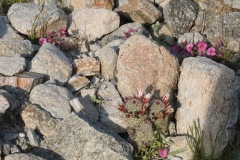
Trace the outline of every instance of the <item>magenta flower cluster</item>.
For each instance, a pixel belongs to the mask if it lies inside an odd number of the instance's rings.
[[[209,45],[206,43],[202,41],[197,43],[196,44],[184,42],[178,45],[174,45],[171,50],[175,54],[181,54],[187,57],[190,56],[198,56],[215,57],[221,57],[222,55],[222,53],[218,50],[222,47],[223,47],[222,43],[219,41],[215,46]]]
[[[47,35],[43,37],[39,38],[39,45],[44,45],[42,44],[49,42],[47,43],[51,43],[55,45],[55,44],[60,45],[61,45],[62,38],[66,36],[67,33],[66,28],[63,28],[57,32],[51,32],[47,33]]]

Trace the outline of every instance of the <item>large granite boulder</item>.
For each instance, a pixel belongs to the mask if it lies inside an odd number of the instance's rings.
[[[0,56],[0,74],[2,74],[8,76],[12,76],[17,74],[25,70],[26,65],[25,58],[24,58],[17,56]]]
[[[233,138],[235,134],[234,128],[238,118],[238,95],[237,93],[239,85],[234,71],[223,65],[215,62],[209,59],[201,57],[192,57],[184,60],[182,64],[182,69],[178,86],[178,97],[179,105],[176,113],[177,129],[178,134],[186,134],[189,128],[193,126],[195,120],[200,131],[204,131],[203,145],[206,152],[206,156],[209,156],[211,153],[214,153],[214,158],[219,158],[228,144]],[[213,152],[212,145],[214,145],[214,152]]]

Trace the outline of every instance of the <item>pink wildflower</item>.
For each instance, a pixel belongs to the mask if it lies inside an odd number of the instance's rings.
[[[178,54],[180,50],[180,47],[178,45],[174,45],[171,49],[174,54]]]
[[[200,42],[196,45],[198,46],[198,50],[201,51],[205,51],[207,47],[207,44],[204,42]]]
[[[206,54],[209,56],[215,56],[216,54],[216,49],[214,47],[210,47],[207,51]]]
[[[62,36],[66,36],[66,32],[67,34],[66,29],[67,28],[62,28],[60,31],[60,32]]]
[[[217,55],[218,59],[220,57],[222,57],[222,53],[218,53]]]
[[[39,38],[39,45],[44,45],[42,44],[47,43],[47,39],[45,38]]]
[[[191,52],[194,46],[194,44],[190,43],[186,45],[185,49],[189,52]]]
[[[168,152],[168,148],[164,148],[164,149],[159,150],[159,156],[162,158],[167,158]]]
[[[149,93],[146,95],[145,96],[142,101],[143,103],[147,103],[149,100],[151,95]]]
[[[170,95],[168,94],[163,97],[162,96],[162,101],[167,107],[169,104]]]
[[[47,38],[47,42],[52,43],[52,39],[53,38],[49,37]]]
[[[142,89],[138,89],[136,96],[136,98],[141,99],[141,98],[143,94],[143,90]]]

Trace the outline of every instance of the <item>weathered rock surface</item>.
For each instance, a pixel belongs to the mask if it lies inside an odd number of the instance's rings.
[[[66,119],[61,123],[60,123],[55,131],[55,134],[41,142],[41,146],[42,150],[38,149],[34,153],[43,157],[49,160],[62,159],[82,159],[86,160],[99,159],[129,160],[132,159],[132,146],[122,139],[121,137],[106,130],[101,124],[82,115],[79,117],[73,114]],[[56,153],[55,155],[51,153],[48,149]]]
[[[51,116],[49,113],[41,109],[36,105],[28,105],[22,112],[22,118],[25,124],[25,126],[26,128],[39,131],[40,133],[46,137],[48,137],[52,135],[53,134],[56,127],[56,125],[61,121],[59,121],[52,117]]]
[[[66,87],[70,89],[72,92],[75,91],[80,90],[82,88],[86,86],[90,83],[90,80],[85,77],[86,76],[75,75],[74,76],[70,78]]]
[[[224,0],[224,4],[226,4],[232,7],[233,8],[240,9],[240,1],[238,0]]]
[[[63,87],[58,86],[51,84],[40,84],[33,88],[30,94],[30,100],[32,103],[40,105],[40,107],[51,113],[52,116],[58,118],[64,118],[68,116],[71,112],[71,108],[70,103],[69,105],[70,100],[74,98],[71,92],[67,89]]]
[[[4,76],[0,75],[0,86],[9,86],[22,89],[28,92],[30,92],[32,88],[39,84],[43,82],[43,78],[44,76],[45,75],[32,72],[24,72],[20,74],[17,74],[19,75],[8,77],[10,76]]]
[[[142,24],[151,24],[158,20],[158,19],[162,18],[162,13],[150,2],[146,0],[119,0],[118,3],[118,10],[120,14],[124,14],[127,17],[136,22],[138,22]]]
[[[62,85],[68,81],[72,74],[72,65],[66,57],[63,52],[56,47],[49,43],[45,43],[40,49],[38,53],[36,55],[32,60],[32,62],[30,71],[33,72],[45,74],[48,76],[49,76],[50,80],[55,80],[57,81]]]
[[[88,96],[93,97],[96,93],[97,89],[95,88],[90,88],[88,89],[81,89],[80,92],[82,97]]]
[[[83,97],[75,98],[70,101],[70,105],[74,108],[75,112],[81,112],[87,115],[92,117],[93,119],[98,120],[99,120],[99,112],[91,100],[91,97],[89,96],[85,96],[87,97]]]
[[[43,6],[34,4],[28,3],[16,3],[12,5],[8,11],[8,17],[12,25],[15,29],[21,33],[29,36],[33,36],[37,38],[41,37],[41,35],[52,31],[58,31],[63,28],[66,28],[68,19],[67,15],[60,9],[55,6],[49,5],[45,5],[44,8],[43,12],[40,13],[41,7]],[[37,16],[38,18],[34,17]]]
[[[177,126],[177,130],[178,134],[186,134],[188,129],[193,125],[195,120],[201,129],[205,132],[203,142],[206,152],[206,156],[213,153],[211,148],[212,142],[215,146],[214,157],[216,158],[220,156],[227,145],[232,139],[235,135],[235,131],[229,128],[233,127],[237,121],[238,117],[238,101],[237,92],[238,87],[236,87],[237,79],[234,71],[223,65],[215,62],[209,59],[201,57],[194,58],[188,58],[184,60],[182,66],[182,70],[178,86],[178,96],[179,106],[176,113]],[[211,139],[215,141],[211,142]]]
[[[85,76],[89,76],[98,75],[100,74],[100,61],[97,60],[97,59],[89,57],[85,57],[87,58],[77,59],[74,60],[74,61],[77,74],[81,74]]]
[[[206,30],[206,34],[209,41],[213,43],[214,43],[219,40],[221,40],[227,47],[229,49],[236,52],[240,51],[240,12],[235,12],[227,14],[226,14],[212,22],[211,26]]]
[[[115,12],[104,9],[94,9],[84,8],[80,8],[73,11],[70,17],[69,28],[69,34],[73,34],[77,33],[79,37],[80,37],[89,41],[95,40],[102,37],[102,36],[107,34],[115,30],[119,27],[120,21],[120,19],[117,13]],[[97,31],[96,29],[97,26]]]
[[[60,0],[33,0],[33,3],[40,5],[41,5],[44,1],[45,5],[50,5],[57,6],[59,1]]]
[[[13,94],[11,94],[6,91],[2,89],[0,91],[0,96],[5,97],[3,98],[7,99],[7,103],[8,101],[10,108],[9,106],[10,110],[14,109],[17,105],[17,103],[14,96],[11,95]],[[1,103],[3,106],[7,104],[5,100],[2,101],[1,102]],[[2,109],[4,108],[6,107],[2,107]],[[5,104],[4,102],[5,101]]]
[[[191,28],[194,24],[197,17],[198,11],[198,6],[194,1],[190,0],[170,0],[168,4],[164,8],[164,17],[168,27],[173,34],[173,36],[174,36],[178,37],[181,33],[182,34],[189,32]]]
[[[34,146],[39,147],[40,145],[40,139],[38,135],[36,134],[34,130],[30,128],[30,129],[27,130],[27,136],[29,141],[32,146]]]
[[[98,55],[99,58],[101,63],[101,74],[103,78],[108,80],[110,79],[114,79],[116,76],[117,57],[117,52],[112,48],[108,47],[104,47],[98,51],[96,51],[98,52],[94,54],[97,55]]]
[[[10,106],[9,102],[8,101],[4,96],[0,94],[0,103],[1,101],[0,106],[0,115],[4,113],[5,113],[5,112]]]
[[[10,25],[6,16],[0,16],[0,39],[3,40],[23,40],[23,39],[20,35],[19,36],[16,32]]]
[[[73,8],[76,8],[74,9],[82,7],[93,8],[106,8],[104,9],[112,10],[112,9],[114,5],[114,0],[80,0],[82,1],[76,0],[71,0],[71,6],[72,4]]]
[[[16,153],[14,154],[10,154],[4,157],[6,158],[3,159],[8,160],[47,160],[40,157],[30,153]]]
[[[100,112],[100,123],[104,125],[106,127],[113,130],[113,131],[117,133],[121,133],[126,132],[127,124],[126,118],[125,114],[124,114],[118,110],[119,105],[122,104],[122,100],[121,97],[116,88],[115,85],[108,81],[103,81],[100,86],[97,94],[100,99],[102,100]]]
[[[0,56],[0,74],[2,74],[8,76],[12,76],[17,74],[23,71],[24,71],[24,70],[26,66],[25,58],[20,57],[16,56]]]
[[[149,39],[144,36],[140,35],[134,35],[126,40],[120,47],[120,49],[117,64],[117,69],[118,89],[120,93],[123,97],[129,97],[135,95],[138,89],[142,89],[147,91],[145,92],[149,92],[149,90],[155,91],[159,90],[162,97],[167,94],[171,95],[173,90],[176,89],[177,82],[178,78],[178,74],[179,66],[178,62],[170,53],[165,47],[157,45]]]
[[[206,42],[206,38],[204,36],[197,32],[188,32],[190,33],[186,33],[183,35],[179,36],[178,43],[180,44],[184,42],[196,44],[199,42],[203,41]]]
[[[26,40],[17,40],[13,41],[7,40],[0,40],[0,56],[19,56],[28,57],[32,55],[34,51],[33,47],[30,41]]]
[[[104,45],[105,45],[115,40],[120,40],[118,39],[125,40],[127,39],[125,32],[126,33],[130,30],[128,29],[132,29],[135,31],[131,34],[138,34],[145,35],[147,38],[149,35],[149,33],[145,27],[141,24],[137,22],[132,22],[134,23],[128,23],[123,25],[115,31],[105,36],[101,39],[101,43]]]

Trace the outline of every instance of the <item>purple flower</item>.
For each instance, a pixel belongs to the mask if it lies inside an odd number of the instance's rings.
[[[42,44],[47,43],[47,39],[45,38],[39,38],[39,45],[44,45]]]
[[[67,34],[66,29],[67,28],[62,28],[60,31],[60,32],[62,36],[66,36],[66,32]]]
[[[185,49],[189,52],[191,52],[194,46],[194,44],[190,43],[186,45]]]
[[[178,54],[180,50],[180,47],[178,45],[174,45],[171,49],[174,54]]]
[[[128,31],[130,33],[135,32],[135,30],[131,28],[129,28]]]
[[[200,42],[196,45],[198,46],[198,50],[201,51],[205,51],[207,47],[207,44],[204,42]]]
[[[164,148],[164,149],[159,150],[159,156],[162,158],[167,158],[168,152],[168,148]]]
[[[216,49],[214,47],[210,47],[210,49],[209,47],[206,53],[208,56],[215,56],[216,54]]]

